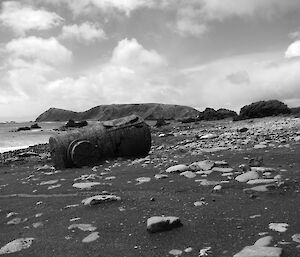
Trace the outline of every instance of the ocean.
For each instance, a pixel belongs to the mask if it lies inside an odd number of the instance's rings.
[[[58,132],[52,130],[61,126],[66,122],[39,122],[38,124],[42,129],[36,129],[28,131],[24,131],[14,132],[20,127],[31,126],[35,122],[25,122],[21,123],[0,123],[0,153],[18,149],[26,148],[30,146],[43,143],[47,143],[50,137]]]

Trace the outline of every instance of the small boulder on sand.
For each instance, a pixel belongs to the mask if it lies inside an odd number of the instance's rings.
[[[154,216],[147,219],[147,228],[148,232],[153,233],[165,231],[182,226],[182,224],[179,218],[178,217],[170,216]]]
[[[246,172],[236,177],[235,180],[239,181],[240,182],[246,182],[250,180],[258,179],[259,178],[259,174],[257,172],[253,171],[249,171],[247,172]]]

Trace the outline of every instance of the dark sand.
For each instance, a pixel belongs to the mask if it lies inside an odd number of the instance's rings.
[[[30,158],[0,164],[0,248],[14,239],[26,237],[35,238],[31,246],[19,252],[8,254],[8,256],[52,257],[68,256],[72,257],[95,256],[99,257],[138,256],[170,256],[169,251],[173,249],[183,250],[191,246],[191,253],[183,252],[182,256],[200,256],[199,251],[207,247],[212,247],[204,256],[219,257],[230,257],[262,237],[259,233],[273,236],[273,245],[284,249],[284,256],[293,257],[300,256],[299,243],[292,241],[292,235],[300,233],[300,194],[300,144],[295,139],[299,130],[299,121],[289,121],[290,117],[277,121],[285,125],[286,119],[289,125],[273,131],[275,136],[267,140],[272,145],[262,149],[253,149],[254,142],[265,140],[261,135],[271,134],[267,125],[260,120],[250,123],[245,122],[233,123],[224,122],[183,125],[175,129],[171,126],[153,130],[153,146],[149,158],[132,165],[133,160],[114,160],[96,167],[98,171],[93,171],[91,167],[64,170],[57,173],[45,170],[37,171],[37,165],[52,164],[48,159]],[[217,171],[206,177],[199,175],[191,179],[181,176],[177,173],[167,174],[168,178],[156,180],[153,175],[160,173],[165,174],[166,168],[176,164],[189,164],[193,162],[209,159],[214,161],[221,160],[227,161],[230,167],[241,173],[240,165],[249,162],[245,157],[253,157],[262,156],[264,160],[263,166],[275,168],[274,175],[282,175],[280,182],[267,192],[244,192],[243,189],[255,186],[233,180],[238,174],[223,177]],[[210,153],[200,153],[190,143],[202,141],[196,138],[194,134],[203,135],[213,131],[219,135],[243,126],[249,127],[249,131],[236,136],[251,139],[247,145],[243,145],[238,141],[228,143],[231,149]],[[149,217],[158,215],[179,216],[184,226],[165,232],[150,234],[146,231],[146,222]],[[84,198],[101,193],[104,190],[121,197],[121,201],[91,206],[84,206],[80,203]],[[69,225],[78,223],[92,224],[99,233],[99,238],[88,244],[81,241],[92,232],[68,229]],[[100,175],[91,181],[102,183],[88,190],[82,190],[72,187],[73,183],[83,181],[74,179],[87,174]],[[222,189],[218,192],[213,192],[214,185],[202,186],[196,179],[207,179],[211,181],[226,180],[230,182],[222,184]],[[269,223],[285,223],[289,225],[286,232],[278,232],[269,229]],[[162,132],[185,131],[182,135],[166,137],[157,137]],[[38,185],[43,181],[60,180],[53,184],[62,186],[48,190],[49,185]],[[221,139],[205,140],[201,145],[216,146]],[[152,181],[137,185],[137,177],[150,177]],[[8,225],[7,222],[17,217],[23,219],[20,224]],[[194,206],[202,197],[206,205]],[[35,222],[42,222],[42,226],[33,228]],[[17,212],[15,216],[6,217],[9,212]],[[254,133],[262,128],[263,130],[258,136]],[[77,216],[81,220],[69,221]],[[111,181],[104,178],[115,176]],[[76,204],[80,206],[64,208]],[[101,176],[100,172],[108,172]],[[39,213],[43,214],[39,217],[35,217]]]

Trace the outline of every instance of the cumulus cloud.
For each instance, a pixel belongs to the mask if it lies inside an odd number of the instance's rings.
[[[300,55],[300,40],[298,40],[296,41],[291,44],[290,44],[285,53],[285,57],[288,58],[299,57]]]
[[[60,38],[65,39],[74,39],[80,42],[86,43],[86,44],[94,42],[98,40],[101,40],[106,39],[106,35],[104,31],[99,25],[91,23],[92,22],[85,22],[79,25],[75,24],[71,25],[67,25],[63,26],[62,31]]]
[[[7,1],[2,3],[2,10],[0,14],[0,23],[5,26],[10,28],[19,35],[24,35],[27,31],[34,30],[47,30],[60,25],[64,19],[53,12],[48,11],[43,9],[38,10],[28,5],[23,5],[19,2],[13,1]]]
[[[14,39],[7,43],[5,47],[6,51],[10,53],[13,58],[24,58],[31,61],[36,60],[53,65],[68,63],[72,60],[72,52],[65,47],[61,44],[56,39],[52,37],[48,39],[44,39],[39,37],[31,36],[30,37]]]
[[[288,60],[278,57],[280,54],[251,54],[253,55],[236,56],[211,63],[199,67],[195,67],[184,71],[189,80],[186,94],[191,96],[193,91],[198,93],[199,107],[211,106],[217,108],[225,107],[229,108],[233,108],[237,110],[243,105],[255,101],[269,99],[278,99],[293,105],[300,102],[300,76],[299,71],[300,59],[294,59]],[[189,103],[195,105],[195,98]]]

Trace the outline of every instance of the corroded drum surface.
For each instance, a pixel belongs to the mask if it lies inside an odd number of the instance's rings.
[[[86,165],[92,165],[103,160],[118,157],[128,157],[143,156],[147,155],[151,147],[151,134],[149,126],[143,121],[143,119],[135,115],[131,115],[123,118],[97,124],[87,127],[71,131],[65,134],[56,136],[49,139],[50,148],[52,161],[57,168],[80,167]]]

